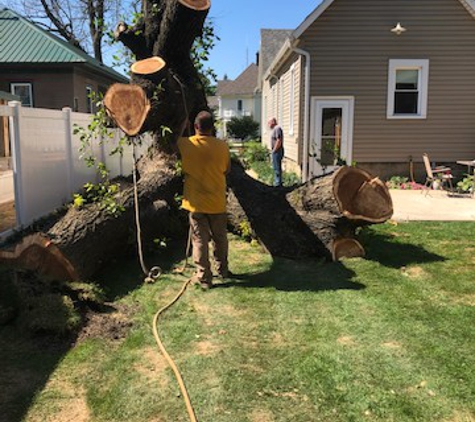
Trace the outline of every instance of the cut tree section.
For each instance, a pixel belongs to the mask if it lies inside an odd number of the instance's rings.
[[[138,75],[151,75],[156,73],[160,71],[165,68],[166,62],[162,58],[158,57],[151,57],[146,59],[135,62],[131,67],[132,72]]]
[[[334,196],[338,203],[341,213],[347,218],[351,220],[360,220],[372,223],[381,223],[386,221],[393,215],[393,209],[392,200],[386,185],[378,178],[361,169],[353,167],[343,167],[335,173],[333,184],[334,192]]]
[[[137,85],[114,84],[108,90],[104,98],[104,105],[109,115],[124,132],[130,136],[134,136],[138,134],[144,123],[150,110],[150,103],[143,89]]]
[[[207,10],[209,9],[211,5],[211,1],[209,0],[178,0],[179,3],[189,8],[194,10],[201,11]]]

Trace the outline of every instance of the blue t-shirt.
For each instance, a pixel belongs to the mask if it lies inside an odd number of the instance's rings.
[[[282,140],[282,142],[281,148],[283,149],[283,140],[284,140],[282,128],[280,126],[276,126],[272,129],[271,136],[271,146],[273,150],[276,142],[278,138]]]

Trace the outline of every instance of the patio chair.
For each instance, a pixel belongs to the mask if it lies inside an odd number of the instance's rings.
[[[448,185],[448,191],[453,192],[453,186],[452,181],[453,177],[451,173],[451,168],[442,166],[432,167],[428,154],[424,153],[423,155],[423,159],[427,175],[425,184],[424,186],[428,189],[434,188],[435,183],[439,183],[443,190]],[[426,190],[426,195],[428,192]]]

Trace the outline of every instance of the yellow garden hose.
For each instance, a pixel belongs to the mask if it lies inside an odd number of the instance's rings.
[[[182,377],[176,365],[173,360],[168,353],[162,342],[158,333],[158,320],[161,314],[163,313],[177,302],[186,290],[192,279],[193,278],[189,278],[183,285],[179,292],[172,301],[160,309],[155,315],[153,319],[153,333],[157,344],[161,352],[165,358],[167,362],[173,371],[179,385],[189,416],[191,422],[198,422],[192,406],[190,398]]]

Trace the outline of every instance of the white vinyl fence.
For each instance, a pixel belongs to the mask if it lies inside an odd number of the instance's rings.
[[[97,175],[94,169],[87,167],[79,152],[80,144],[79,134],[73,135],[74,124],[87,128],[92,118],[91,114],[76,113],[67,108],[62,111],[22,107],[20,103],[13,101],[7,106],[0,106],[0,116],[10,116],[10,136],[12,151],[13,173],[17,226],[25,226],[66,203],[71,201],[73,193],[78,191],[87,182],[97,182]],[[94,139],[93,144],[94,153],[111,171],[111,177],[132,174],[132,146],[125,146],[124,154],[108,155],[116,147],[122,133],[115,128],[113,139],[101,144],[100,139]],[[145,152],[150,144],[149,140],[138,147],[137,153],[138,157]]]

